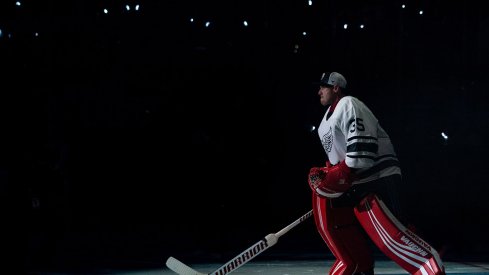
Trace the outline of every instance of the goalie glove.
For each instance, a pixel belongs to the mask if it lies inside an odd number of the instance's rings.
[[[351,187],[351,172],[350,168],[346,164],[344,160],[338,164],[334,166],[320,167],[314,167],[310,169],[308,180],[310,188],[318,195],[325,197],[331,198],[335,198],[340,196]]]

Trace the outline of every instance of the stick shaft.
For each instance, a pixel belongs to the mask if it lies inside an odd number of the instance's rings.
[[[313,210],[311,210],[305,214],[298,219],[281,230],[274,234],[278,237],[277,238],[283,235],[300,223],[307,219],[308,218],[313,215]]]
[[[285,234],[290,230],[311,216],[314,212],[311,210],[278,232],[274,234],[269,234],[263,239],[253,245],[237,256],[226,263],[210,274],[215,275],[222,275],[230,273],[243,265],[260,254],[267,249],[272,246],[276,243],[279,237]]]
[[[237,269],[269,248],[277,243],[279,237],[285,234],[293,228],[304,221],[308,218],[313,215],[313,211],[311,210],[276,233],[269,234],[263,239],[254,244],[237,256],[207,275],[223,275],[228,274]],[[205,275],[207,274],[196,271],[173,257],[169,257],[166,264],[170,269],[179,274],[184,275]]]

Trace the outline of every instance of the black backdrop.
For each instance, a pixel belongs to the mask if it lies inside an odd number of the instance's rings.
[[[487,112],[488,18],[477,3],[447,3],[443,1],[409,2],[404,10],[399,1],[380,1],[359,5],[353,1],[307,3],[280,1],[186,1],[143,1],[138,12],[119,1],[75,1],[61,4],[50,1],[28,1],[17,7],[14,1],[4,1],[0,10],[2,85],[1,101],[2,147],[1,193],[6,246],[11,266],[28,270],[51,269],[83,269],[101,266],[163,265],[169,255],[196,261],[226,261],[267,234],[277,231],[310,209],[310,192],[305,178],[310,167],[324,164],[324,154],[314,130],[323,114],[313,83],[326,70],[343,72],[349,83],[350,91],[372,109],[391,136],[402,164],[405,181],[401,187],[404,210],[421,235],[442,252],[444,259],[487,259],[487,182],[485,174],[487,147],[483,141],[488,132]],[[330,255],[310,220],[291,232],[263,257],[294,258]]]

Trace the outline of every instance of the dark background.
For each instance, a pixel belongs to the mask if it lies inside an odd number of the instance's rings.
[[[306,1],[77,1],[29,0],[16,7],[14,0],[0,2],[1,127],[0,192],[3,252],[7,252],[6,266],[25,272],[37,270],[87,270],[103,267],[162,266],[169,255],[187,262],[209,261],[226,262],[269,233],[276,232],[311,209],[307,174],[311,166],[324,165],[325,155],[315,130],[325,110],[319,103],[316,82],[324,71],[339,71],[347,77],[350,92],[366,103],[374,112],[393,140],[403,169],[404,183],[401,187],[405,213],[421,235],[448,260],[488,260],[488,225],[487,136],[489,132],[488,112],[489,16],[478,1],[314,1],[310,7]],[[310,219],[280,239],[278,244],[259,257],[292,258],[332,257]]]

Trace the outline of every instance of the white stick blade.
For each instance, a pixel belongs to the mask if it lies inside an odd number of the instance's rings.
[[[208,275],[205,273],[201,273],[193,269],[180,261],[173,257],[169,257],[166,262],[167,267],[176,273],[182,275]]]

